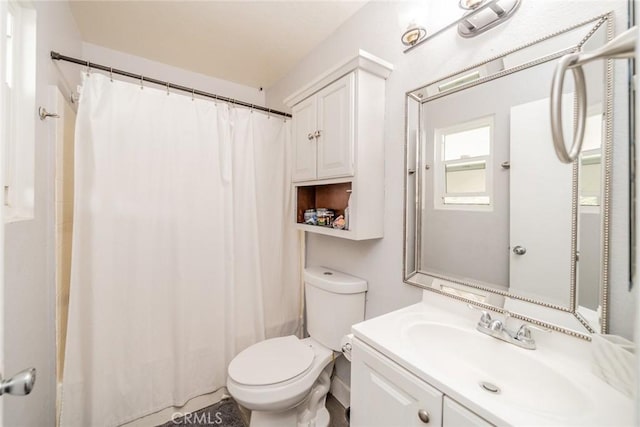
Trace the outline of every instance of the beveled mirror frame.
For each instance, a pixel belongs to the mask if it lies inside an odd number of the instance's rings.
[[[403,268],[403,279],[405,283],[423,288],[472,305],[504,314],[508,313],[504,308],[456,295],[431,287],[429,283],[434,279],[440,279],[503,297],[510,298],[564,312],[575,317],[588,333],[607,333],[608,329],[610,211],[611,197],[613,126],[612,120],[613,96],[613,60],[606,61],[605,74],[605,87],[603,111],[604,117],[603,160],[602,229],[601,246],[602,250],[601,261],[602,265],[600,282],[601,330],[596,332],[578,311],[576,277],[577,232],[579,199],[578,176],[578,160],[573,163],[572,179],[571,240],[569,306],[566,307],[491,288],[472,280],[456,278],[440,274],[418,271],[421,239],[421,221],[420,210],[422,206],[421,194],[422,174],[419,150],[416,156],[416,164],[410,165],[409,140],[410,103],[416,104],[418,111],[418,146],[422,143],[423,104],[428,101],[479,85],[558,58],[569,53],[579,51],[601,25],[606,25],[606,42],[610,41],[614,35],[613,11],[581,22],[490,58],[486,60],[439,78],[406,93],[405,106],[404,221]],[[536,44],[592,23],[594,25],[575,46],[570,46],[562,50],[486,76],[454,88],[444,93],[423,97],[415,95],[420,91],[443,82]],[[534,318],[524,314],[508,311],[511,317],[590,341],[590,335],[547,321]],[[414,200],[415,230],[416,237],[408,236],[408,217],[410,200]],[[414,257],[413,264],[416,268],[412,271],[408,271],[408,241],[413,239]],[[416,185],[415,194],[410,197],[408,181],[412,175],[416,175]]]

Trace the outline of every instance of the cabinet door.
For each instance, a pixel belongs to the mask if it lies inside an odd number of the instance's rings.
[[[351,73],[323,89],[317,94],[318,112],[318,129],[320,133],[317,139],[318,147],[317,175],[318,179],[348,176],[354,175],[353,164],[354,158],[355,120],[355,73]]]
[[[442,402],[443,394],[390,360],[375,351],[359,341],[355,340],[353,345],[352,356],[351,403],[351,427],[409,427],[440,426],[442,421]]]
[[[493,427],[493,424],[491,424],[468,409],[459,404],[448,397],[444,397],[443,410],[443,427]]]
[[[293,107],[292,112],[292,127],[293,149],[294,160],[293,165],[292,178],[294,182],[312,180],[316,180],[316,138],[312,136],[317,129],[316,122],[317,117],[316,102],[316,97],[312,96]]]

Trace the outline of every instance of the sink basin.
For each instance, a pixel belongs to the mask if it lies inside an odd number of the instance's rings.
[[[586,394],[566,376],[551,366],[535,358],[535,350],[526,350],[483,334],[475,330],[434,322],[412,322],[403,327],[402,338],[407,346],[416,357],[432,366],[436,366],[446,375],[448,380],[456,380],[487,394],[519,409],[558,419],[564,418],[563,414],[579,413],[586,416],[592,409],[589,395]],[[481,389],[480,382],[486,382],[497,386],[500,390],[496,393]]]

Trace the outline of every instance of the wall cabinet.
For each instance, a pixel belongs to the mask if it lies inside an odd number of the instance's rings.
[[[377,351],[356,339],[353,343],[352,355],[351,400],[351,427],[428,426],[459,427],[473,426],[488,427],[493,425],[458,403]]]
[[[354,142],[354,133],[355,73],[351,73],[336,81],[294,107],[292,111],[293,117],[294,168],[293,173],[293,181],[297,182],[350,176],[354,174],[353,160]]]
[[[297,197],[295,217],[298,227],[306,231],[336,236],[356,240],[383,238],[384,206],[384,130],[385,108],[385,81],[393,69],[390,64],[363,51],[359,51],[357,55],[326,72],[309,84],[286,99],[285,103],[292,108],[292,134],[293,162],[292,179]],[[345,211],[348,202],[349,210],[349,229],[339,230],[331,227],[305,224],[303,214],[306,209],[326,208],[336,212],[335,218]]]

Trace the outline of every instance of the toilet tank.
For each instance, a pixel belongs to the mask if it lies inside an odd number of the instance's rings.
[[[323,345],[335,351],[341,351],[341,340],[344,335],[350,333],[352,325],[364,320],[365,306],[365,295],[367,288],[367,282],[362,279],[323,267],[308,267],[304,272],[307,329],[311,337]]]

